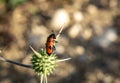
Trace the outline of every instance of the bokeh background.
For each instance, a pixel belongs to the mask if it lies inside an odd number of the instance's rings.
[[[46,37],[53,32],[52,31],[56,34],[58,33],[61,27],[65,27],[64,28],[56,46],[56,54],[59,59],[67,58],[71,57],[72,59],[68,61],[57,64],[56,69],[52,75],[48,76],[48,83],[120,83],[120,0],[0,0],[0,48],[2,52],[1,55],[6,58],[12,60],[26,64],[31,64],[30,61],[33,53],[29,47],[30,44],[34,49],[38,50],[45,47]],[[39,78],[33,70],[8,63],[0,61],[0,83],[39,83]]]

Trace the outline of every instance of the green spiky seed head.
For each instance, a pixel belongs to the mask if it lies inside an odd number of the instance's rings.
[[[52,73],[55,68],[55,65],[57,60],[55,54],[48,55],[44,49],[41,49],[40,52],[35,51],[32,47],[31,49],[33,50],[34,54],[32,57],[31,61],[32,61],[33,68],[38,75],[48,75]]]

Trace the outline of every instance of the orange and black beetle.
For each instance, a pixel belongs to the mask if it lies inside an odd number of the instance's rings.
[[[55,43],[57,43],[57,40],[61,33],[63,29],[63,28],[62,26],[58,34],[56,35],[53,33],[48,36],[46,43],[46,52],[49,56],[50,55],[54,52],[55,48]]]
[[[55,44],[54,46],[55,42],[56,36],[55,34],[52,34],[48,36],[46,44],[46,52],[49,56],[50,55],[54,52],[55,48]]]

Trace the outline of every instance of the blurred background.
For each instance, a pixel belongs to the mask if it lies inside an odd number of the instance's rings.
[[[30,44],[34,49],[38,50],[45,47],[45,44],[47,36],[52,33],[52,29],[56,35],[62,26],[64,28],[56,46],[56,54],[59,59],[68,58],[72,58],[71,60],[64,62],[58,63],[54,72],[54,73],[48,76],[48,83],[120,83],[120,0],[0,0],[0,50],[2,50],[1,56],[5,57],[5,58],[26,64],[30,64],[31,57],[33,53],[29,47]],[[25,68],[4,62],[0,61],[0,83],[39,83],[39,78],[35,72],[31,69]]]

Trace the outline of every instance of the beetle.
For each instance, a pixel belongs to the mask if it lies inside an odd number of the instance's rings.
[[[50,55],[56,50],[55,46],[56,45],[54,44],[59,42],[57,40],[61,33],[63,29],[63,28],[62,26],[58,34],[56,36],[54,33],[50,34],[47,38],[46,45],[45,43],[46,47],[46,52],[49,56]]]
[[[50,55],[56,50],[55,45],[56,42],[57,44],[57,40],[60,35],[62,31],[63,27],[62,27],[57,35],[53,34],[55,33],[50,34],[47,38],[46,45],[45,43],[46,47],[46,52],[49,56]]]
[[[56,35],[53,33],[49,35],[46,42],[46,52],[49,56],[50,55],[54,52],[55,48],[55,44],[54,46],[55,43]]]

